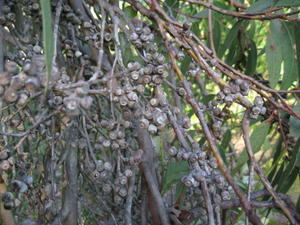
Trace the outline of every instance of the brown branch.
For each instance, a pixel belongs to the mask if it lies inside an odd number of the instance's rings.
[[[133,174],[129,179],[129,181],[128,186],[129,184],[127,195],[125,206],[125,216],[124,214],[125,220],[125,224],[127,225],[131,225],[132,223],[132,216],[131,212],[132,208],[132,201],[134,196],[135,180],[135,174]]]
[[[300,20],[299,19],[290,17],[288,16],[294,15],[300,13],[300,10],[296,10],[288,13],[282,14],[277,14],[267,15],[275,11],[282,9],[282,7],[268,9],[270,10],[263,12],[238,12],[226,10],[218,7],[212,4],[198,0],[183,0],[184,2],[188,2],[194,4],[200,5],[213,10],[222,14],[236,17],[241,18],[253,20],[265,20],[282,19],[296,21]]]
[[[136,124],[136,128],[137,138],[140,148],[144,151],[144,153],[142,157],[142,161],[140,165],[141,170],[142,170],[146,180],[148,189],[150,191],[152,199],[151,201],[153,200],[155,204],[155,208],[153,207],[150,208],[152,213],[158,214],[160,218],[161,223],[164,225],[170,225],[169,218],[161,195],[158,188],[158,183],[155,176],[154,157],[154,148],[149,134],[146,130],[139,127],[139,124]],[[154,224],[160,224],[158,223],[160,222],[156,223]]]
[[[210,47],[213,53],[213,56],[216,56],[216,52],[213,38],[213,28],[212,21],[213,23],[212,18],[212,12],[211,8],[208,8],[208,35],[209,39]],[[212,0],[209,0],[209,4],[211,5],[212,4]]]

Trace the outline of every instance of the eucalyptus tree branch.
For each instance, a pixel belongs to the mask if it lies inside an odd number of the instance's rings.
[[[282,7],[272,8],[267,11],[263,12],[238,12],[226,10],[218,7],[210,3],[205,2],[197,0],[183,0],[183,1],[203,6],[209,9],[211,9],[222,14],[236,17],[241,18],[255,20],[264,20],[283,19],[293,21],[297,21],[300,19],[291,17],[289,16],[294,15],[300,13],[300,10],[295,10],[291,12],[282,14],[274,14],[268,15],[271,13],[278,10],[282,9]]]
[[[243,137],[250,162],[254,167],[254,169],[258,175],[266,189],[267,189],[275,201],[286,216],[293,225],[295,224],[296,225],[297,223],[295,219],[292,215],[290,211],[285,205],[284,203],[273,189],[272,185],[270,183],[265,176],[262,170],[258,164],[254,156],[254,154],[250,140],[249,131],[249,111],[246,111],[244,115],[242,123]]]

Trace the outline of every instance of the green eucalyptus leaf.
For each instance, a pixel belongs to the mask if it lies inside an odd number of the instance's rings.
[[[289,7],[300,6],[300,1],[298,0],[278,0],[277,3],[274,4],[274,6],[279,7]]]
[[[282,89],[286,89],[290,87],[293,82],[294,81],[298,79],[297,72],[298,72],[297,65],[296,54],[294,46],[295,46],[295,42],[294,35],[292,27],[288,23],[284,22],[281,22],[282,26],[280,30],[281,43],[280,47],[281,47],[282,56],[284,65],[283,77],[282,81],[281,86]]]
[[[181,180],[181,178],[189,173],[189,169],[188,165],[186,161],[180,161],[178,162],[169,162],[167,165],[166,171],[163,182],[162,193],[164,193],[170,188],[172,184]]]
[[[257,63],[257,50],[255,42],[252,40],[250,40],[249,47],[248,52],[247,50],[248,55],[246,61],[246,69],[245,73],[248,75],[252,76],[256,71]]]
[[[278,21],[272,21],[270,25],[270,31],[267,39],[265,51],[266,51],[266,59],[269,78],[270,85],[273,89],[275,87],[277,83],[280,78],[280,74],[282,58],[280,45],[281,43],[281,39],[279,35],[281,31],[281,23]]]
[[[220,59],[224,55],[227,49],[230,49],[234,42],[235,41],[237,40],[238,33],[243,23],[243,21],[239,21],[237,22],[236,22],[229,32],[222,46],[220,46],[220,50],[219,55]]]
[[[299,87],[300,73],[300,37],[299,39],[300,35],[300,22],[295,22],[293,23],[294,27],[294,35],[296,51],[297,59],[298,76],[298,85]]]
[[[214,46],[217,53],[217,55],[219,55],[218,52],[220,47],[221,39],[221,34],[222,30],[221,29],[220,22],[218,20],[214,20],[213,25],[213,34]]]
[[[300,120],[292,116],[291,115],[289,122],[289,131],[290,135],[291,135],[297,138],[300,137]],[[300,106],[298,105],[293,108],[295,112],[300,113]]]
[[[246,11],[249,12],[260,12],[268,10],[274,3],[273,0],[259,0],[257,1],[250,6]]]
[[[133,18],[137,16],[137,11],[131,6],[126,6],[123,10],[129,18]]]
[[[262,123],[258,125],[257,125],[251,134],[250,139],[250,140],[254,154],[260,150],[263,144],[264,143],[269,131],[270,125],[269,123]],[[245,148],[238,158],[237,165],[235,169],[234,168],[234,172],[237,172],[248,160],[248,156]]]
[[[45,89],[45,91],[47,91],[49,82],[51,78],[52,67],[52,63],[54,47],[54,39],[52,27],[52,20],[51,9],[50,0],[40,0],[42,14],[43,32],[43,40],[45,59],[46,68],[47,76],[47,81]]]

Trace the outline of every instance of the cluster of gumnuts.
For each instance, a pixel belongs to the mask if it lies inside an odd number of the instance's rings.
[[[29,97],[41,89],[42,86],[45,85],[45,73],[41,71],[37,61],[34,63],[29,62],[31,61],[26,61],[23,67],[23,71],[18,72],[19,65],[13,61],[9,61],[5,63],[5,72],[0,73],[0,96],[3,96],[3,100],[8,103],[16,103],[20,106],[24,105]]]
[[[1,197],[2,202],[5,209],[9,210],[20,205],[23,198],[26,193],[33,182],[33,177],[29,175],[25,172],[27,170],[25,169],[20,169],[14,178],[14,179],[9,182],[9,189],[12,191],[8,191],[2,194]],[[2,178],[5,177],[3,173],[7,173],[14,167],[20,167],[20,165],[24,165],[24,162],[19,160],[15,161],[14,157],[12,156],[11,155],[9,150],[7,149],[1,149],[0,154],[0,168],[2,171]],[[8,182],[4,180],[3,182]]]
[[[182,148],[178,148],[174,146],[170,147],[168,150],[169,155],[177,160],[184,160],[188,162],[192,170],[186,175],[182,177],[182,183],[187,187],[188,187],[190,192],[195,195],[202,200],[197,201],[200,207],[202,214],[200,214],[202,221],[207,222],[208,219],[206,209],[206,202],[203,196],[201,183],[205,182],[207,186],[207,190],[211,198],[212,204],[215,210],[219,209],[219,204],[224,200],[229,200],[235,196],[234,192],[232,188],[228,183],[225,178],[218,169],[218,166],[215,158],[210,156],[207,152],[199,148],[200,147],[196,144],[193,152],[186,152],[186,150]]]
[[[152,41],[154,40],[154,35],[152,32],[150,27],[141,21],[139,20],[133,20],[135,27],[135,29],[133,33],[131,33],[129,38],[133,45],[138,48],[142,48],[143,46],[147,45]]]
[[[122,172],[120,171],[115,173],[115,169],[113,165],[109,161],[97,160],[94,167],[92,169],[90,163],[87,164],[86,167],[89,167],[88,174],[89,178],[93,183],[97,184],[97,188],[99,188],[107,197],[112,195],[114,203],[121,204],[127,195],[128,187],[128,182],[130,178],[134,175],[133,170],[129,167],[125,167]]]

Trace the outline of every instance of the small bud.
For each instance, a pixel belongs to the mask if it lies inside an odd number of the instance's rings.
[[[133,32],[134,33],[131,33],[129,38],[130,38],[131,41],[136,41],[139,37],[137,33]]]
[[[16,90],[10,87],[6,89],[4,93],[4,100],[10,103],[17,101],[18,97],[19,97]]]
[[[264,102],[262,98],[260,96],[256,96],[254,100],[254,105],[259,106],[263,106]]]
[[[104,148],[108,148],[112,145],[111,144],[110,140],[104,140],[102,143],[102,144]]]
[[[112,188],[110,184],[103,184],[102,190],[106,193],[110,193],[112,190]]]
[[[156,134],[158,130],[156,126],[152,124],[150,124],[148,128],[149,133],[154,135],[155,134]]]
[[[39,45],[35,45],[33,48],[33,51],[38,54],[41,53],[42,49]]]
[[[41,87],[41,83],[38,77],[30,77],[26,80],[25,85],[25,89],[30,93],[32,93],[36,91],[37,90]]]
[[[186,95],[186,90],[185,89],[181,87],[182,88],[178,88],[178,94],[183,97]]]
[[[120,188],[119,192],[117,193],[122,197],[126,197],[127,195],[127,190],[124,188]]]
[[[6,160],[4,160],[0,162],[0,169],[4,171],[8,171],[10,168],[11,167],[9,162]]]
[[[93,100],[94,99],[90,96],[84,96],[84,97],[80,99],[80,106],[84,109],[88,109],[92,106]]]
[[[154,98],[150,99],[150,105],[154,107],[158,106],[159,104],[159,100],[157,98]]]
[[[21,181],[17,180],[13,180],[11,184],[12,184],[13,189],[17,192],[23,193],[27,191],[28,189],[28,188],[27,184]]]
[[[183,182],[185,186],[190,187],[192,187],[195,181],[193,177],[191,176],[186,176],[182,178],[182,182]]]
[[[132,170],[128,169],[127,168],[124,172],[124,175],[127,177],[132,177],[133,175],[133,174]]]
[[[181,51],[179,51],[176,56],[179,61],[181,61],[185,58],[185,54]]]
[[[260,114],[261,110],[261,107],[257,106],[253,106],[255,107],[252,107],[251,112],[252,114],[256,115]]]
[[[177,155],[178,151],[178,149],[176,147],[172,146],[172,147],[168,149],[168,154],[173,157]]]
[[[135,92],[131,92],[127,94],[128,99],[132,101],[137,101],[138,99],[138,97],[136,93]]]
[[[111,171],[112,170],[112,166],[111,163],[107,162],[105,162],[104,165],[104,169],[107,171]]]
[[[142,118],[139,123],[139,127],[143,129],[147,129],[149,126],[149,120],[148,120],[144,118]]]
[[[25,104],[27,101],[28,97],[25,93],[21,93],[19,99],[17,103],[17,105],[21,106]]]
[[[126,96],[124,96],[124,95],[120,97],[119,102],[121,106],[126,106],[128,104],[128,100]]]
[[[135,81],[139,79],[139,72],[138,71],[134,71],[132,72],[131,72],[130,76],[132,80],[136,80]]]
[[[3,85],[4,86],[9,84],[10,83],[11,77],[10,73],[6,72],[2,72],[1,74],[0,72],[0,85]]]
[[[7,61],[4,66],[6,72],[10,73],[14,73],[17,72],[18,68],[18,64],[16,62],[12,61]]]
[[[76,50],[75,53],[75,57],[78,58],[82,56],[82,52],[78,50]]]
[[[124,90],[119,87],[117,89],[116,87],[115,94],[115,95],[120,96],[124,94]]]
[[[77,110],[79,105],[80,99],[78,97],[74,96],[68,96],[70,97],[65,97],[63,101],[64,104],[67,110],[72,111],[73,111]]]
[[[184,117],[183,120],[183,125],[182,123],[183,128],[188,129],[191,127],[191,122],[189,117]]]

